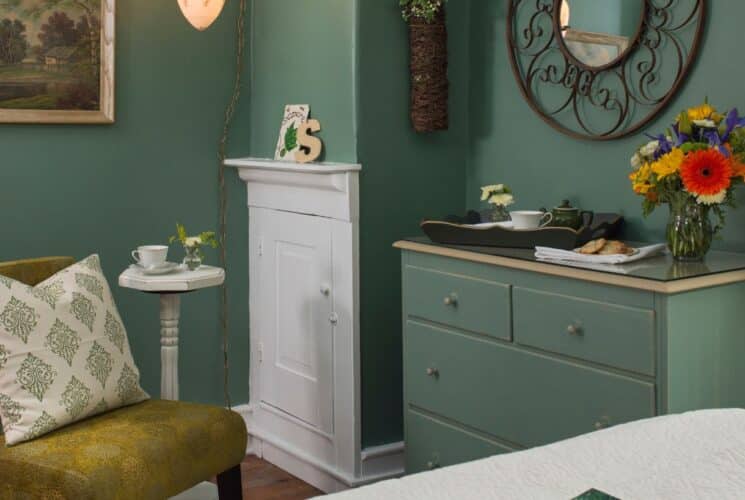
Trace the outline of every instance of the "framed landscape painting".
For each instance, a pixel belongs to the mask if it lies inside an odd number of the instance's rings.
[[[114,123],[114,30],[115,0],[0,0],[0,123]]]

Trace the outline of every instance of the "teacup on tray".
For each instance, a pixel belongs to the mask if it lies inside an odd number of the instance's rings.
[[[529,230],[542,228],[551,223],[553,216],[550,212],[534,211],[526,211],[511,211],[510,214],[513,224],[513,229],[524,230]]]

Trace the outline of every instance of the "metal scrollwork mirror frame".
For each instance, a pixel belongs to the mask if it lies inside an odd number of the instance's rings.
[[[643,10],[638,29],[628,48],[614,61],[598,67],[589,66],[575,57],[565,44],[561,33],[560,14],[562,0],[507,0],[509,4],[506,31],[512,69],[523,95],[533,110],[553,128],[573,137],[597,140],[612,140],[628,135],[640,129],[655,117],[669,102],[683,83],[697,54],[705,24],[706,0],[689,0],[690,13],[682,12],[681,0],[643,0]],[[539,93],[547,89],[562,94],[558,104],[550,108],[542,103]],[[588,123],[588,111],[608,117],[606,125],[600,128]],[[670,76],[664,79],[658,73],[663,70],[662,56],[666,56],[664,69]],[[524,14],[525,21],[517,20]]]

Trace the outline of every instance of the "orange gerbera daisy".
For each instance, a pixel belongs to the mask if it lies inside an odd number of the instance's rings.
[[[733,173],[730,160],[716,149],[708,149],[689,153],[680,168],[680,175],[686,190],[696,196],[717,194],[730,187]]]

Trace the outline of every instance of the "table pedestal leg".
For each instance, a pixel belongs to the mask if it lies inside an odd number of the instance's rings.
[[[168,400],[178,400],[179,396],[178,373],[178,326],[180,314],[180,295],[176,294],[160,294],[161,347],[161,399]]]
[[[180,294],[160,294],[161,347],[161,399],[168,400],[178,400],[179,396],[178,373],[178,326],[180,315]],[[218,493],[217,486],[209,482],[204,482],[170,499],[172,500],[218,500]]]

